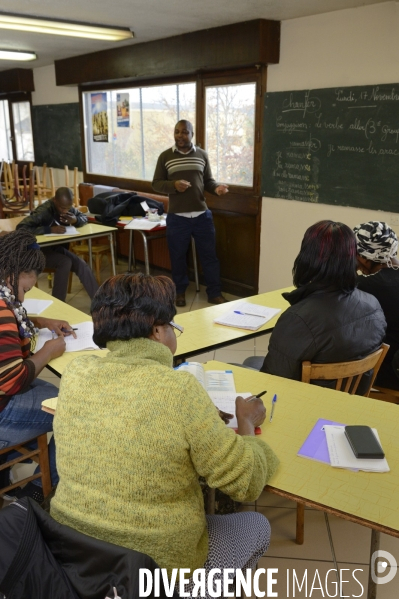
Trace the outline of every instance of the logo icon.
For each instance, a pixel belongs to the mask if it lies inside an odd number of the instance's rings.
[[[391,553],[382,550],[378,550],[372,554],[370,568],[371,566],[371,576],[373,581],[377,584],[385,584],[389,582],[394,578],[397,573],[398,568],[397,561]]]

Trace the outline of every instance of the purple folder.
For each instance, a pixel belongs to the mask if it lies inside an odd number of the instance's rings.
[[[324,419],[319,419],[316,423],[297,454],[299,456],[330,464],[329,453],[324,429],[324,425],[333,425],[346,426],[341,423]]]

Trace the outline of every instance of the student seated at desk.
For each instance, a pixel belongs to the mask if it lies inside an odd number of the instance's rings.
[[[361,359],[379,348],[385,337],[386,322],[381,306],[375,297],[356,288],[356,239],[350,228],[342,223],[326,220],[309,227],[305,233],[300,250],[293,267],[293,282],[297,289],[283,295],[291,305],[279,318],[270,339],[268,354],[259,369],[263,372],[295,380],[301,380],[303,360],[324,364]],[[365,374],[356,393],[361,395],[366,387],[368,378]],[[316,381],[323,386],[335,387],[335,381]],[[254,365],[254,358],[249,358],[243,363],[249,366]]]
[[[76,358],[63,373],[54,425],[60,482],[51,504],[51,514],[56,520],[90,536],[146,553],[171,574],[172,568],[253,568],[270,543],[270,524],[261,514],[248,512],[221,516],[205,516],[199,477],[204,477],[210,486],[220,489],[237,501],[256,500],[277,466],[278,460],[270,448],[254,435],[254,426],[264,422],[265,410],[261,400],[246,401],[237,398],[238,435],[224,424],[207,393],[191,374],[172,370],[173,356],[177,345],[173,318],[176,314],[174,284],[169,278],[139,274],[113,276],[101,286],[92,303],[95,343],[111,351],[103,358],[87,355]]]
[[[37,378],[42,369],[53,359],[63,354],[65,350],[64,335],[74,334],[69,324],[65,321],[38,317],[29,319],[22,305],[25,293],[35,285],[38,275],[44,268],[45,258],[32,234],[23,229],[0,236],[0,449],[15,445],[52,430],[52,416],[40,409],[42,401],[58,395],[58,389],[53,385]],[[42,328],[48,327],[57,334],[55,339],[46,342],[37,353],[31,355],[32,338],[35,334],[35,327]],[[33,480],[20,492],[18,496],[29,496],[41,502],[43,498],[40,480]],[[59,481],[55,464],[55,448],[53,438],[49,445],[49,453],[51,478],[53,486]],[[9,468],[0,472],[0,487],[8,486]],[[0,455],[0,460],[7,458]]]
[[[65,233],[67,226],[73,226],[77,228],[87,224],[87,217],[78,210],[72,206],[73,200],[73,193],[68,187],[59,187],[56,192],[54,198],[48,200],[34,210],[31,215],[25,218],[17,225],[17,229],[23,228],[28,230],[36,236],[51,233]],[[66,300],[68,281],[70,271],[76,273],[91,299],[99,287],[92,271],[85,261],[72,252],[68,251],[62,244],[42,249],[46,259],[45,268],[55,268],[54,281],[52,295],[62,301]]]
[[[399,377],[395,374],[397,370],[394,363],[394,355],[399,349],[399,261],[397,257],[398,241],[396,234],[385,222],[374,221],[358,225],[354,228],[357,244],[357,254],[358,268],[362,273],[357,282],[358,288],[376,297],[384,312],[387,324],[385,343],[389,344],[390,348],[378,373],[375,383],[383,387],[399,390]]]

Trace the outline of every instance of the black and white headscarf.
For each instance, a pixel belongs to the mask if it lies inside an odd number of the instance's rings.
[[[377,221],[371,221],[354,227],[354,231],[357,243],[357,250],[358,254],[374,262],[387,264],[390,267],[392,267],[392,258],[396,256],[398,248],[398,239],[396,234],[386,223]]]

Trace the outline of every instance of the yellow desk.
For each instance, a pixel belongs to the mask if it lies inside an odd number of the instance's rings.
[[[55,236],[37,235],[37,243],[43,248],[55,245],[77,241],[88,240],[89,254],[89,264],[92,269],[92,239],[97,237],[108,236],[110,246],[113,274],[116,275],[114,247],[114,240],[113,236],[116,230],[115,228],[96,224],[88,224],[81,227],[77,228],[79,235],[63,235]]]
[[[40,317],[55,318],[66,320],[71,324],[78,324],[81,322],[91,321],[91,317],[83,312],[55,298],[35,287],[26,294],[26,298],[36,299],[51,300],[53,303],[39,315]],[[79,352],[68,352],[50,362],[47,367],[58,376],[61,376],[66,366],[75,358],[79,355],[86,354],[96,355],[103,357],[109,350],[88,350]]]
[[[371,554],[379,548],[379,531],[399,538],[399,437],[397,431],[398,409],[396,405],[368,398],[355,396],[234,366],[228,365],[234,372],[237,392],[249,391],[255,394],[267,388],[268,392],[263,398],[268,414],[262,429],[261,438],[273,448],[280,460],[280,466],[266,488],[272,492],[368,527],[372,529]],[[391,471],[386,473],[353,472],[299,457],[296,454],[319,417],[350,425],[368,425],[377,428]],[[204,367],[211,370],[217,369],[226,370],[227,364],[211,360]],[[272,423],[268,422],[274,392],[278,395]],[[376,586],[369,577],[368,598],[376,597]]]
[[[281,312],[262,327],[256,331],[241,329],[215,324],[213,320],[229,311],[234,310],[239,303],[246,301],[273,308],[280,308],[282,312],[288,308],[289,304],[282,296],[282,292],[291,291],[293,287],[283,289],[236,300],[226,303],[176,315],[175,321],[184,327],[184,333],[177,339],[177,350],[175,354],[175,362],[181,362],[197,354],[217,349],[271,332],[276,324]]]

